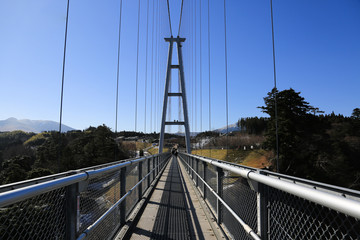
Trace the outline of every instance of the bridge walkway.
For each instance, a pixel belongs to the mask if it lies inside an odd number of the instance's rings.
[[[172,157],[167,166],[154,191],[142,215],[131,236],[131,239],[217,239],[221,234],[219,229],[215,223],[214,219],[210,215],[204,204],[201,204],[202,199],[199,199],[194,190],[194,185],[184,172],[183,166],[179,162],[176,157]]]

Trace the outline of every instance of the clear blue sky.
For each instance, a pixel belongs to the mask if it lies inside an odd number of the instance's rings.
[[[354,0],[297,0],[293,1],[273,0],[278,89],[283,90],[291,87],[300,92],[310,104],[328,113],[351,115],[352,110],[360,105],[360,1]],[[0,121],[10,117],[59,121],[61,75],[66,9],[66,0],[59,1],[41,0],[28,1],[22,0],[2,0],[0,4]],[[119,8],[120,1],[70,0],[70,8],[64,94],[63,123],[78,129],[104,124],[115,129],[115,105]],[[273,86],[271,29],[269,1],[227,0],[227,23],[229,106],[229,123],[234,123],[241,117],[264,116],[256,106],[263,106],[263,99]],[[208,129],[208,89],[207,0],[201,0],[202,41],[200,43],[200,0],[196,1],[196,44],[191,22],[195,22],[190,13],[195,10],[194,1],[184,0],[183,26],[180,34],[188,39],[183,46],[191,129],[197,131]],[[147,79],[147,131],[159,131],[167,53],[167,45],[161,38],[169,36],[166,1],[159,0],[160,11],[156,8],[159,1],[150,1]],[[118,130],[134,130],[137,25],[137,0],[123,0],[123,9],[121,45]],[[210,11],[212,128],[226,126],[225,105],[225,86],[223,1],[210,0]],[[147,1],[141,0],[137,131],[144,131],[146,53]],[[171,0],[173,35],[177,35],[181,0]],[[202,109],[200,106],[200,45],[202,60]],[[177,117],[177,104],[173,102],[171,120]],[[153,105],[151,109],[151,75],[153,78]],[[155,5],[155,24],[152,30],[152,12]],[[151,66],[151,59],[160,59]],[[150,48],[154,37],[154,51]],[[200,108],[203,121],[200,125]]]

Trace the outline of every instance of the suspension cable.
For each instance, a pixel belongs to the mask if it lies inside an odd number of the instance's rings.
[[[201,1],[201,0],[200,1],[200,7],[199,5],[200,13],[200,22],[199,20],[200,28],[200,46],[199,44],[200,50],[200,132],[202,132],[202,25],[202,20],[201,22],[202,17],[201,10],[202,12]],[[200,146],[201,150],[201,156],[202,154],[202,146]],[[203,144],[202,142],[201,140],[201,144]]]
[[[69,0],[67,2],[67,8],[66,19],[65,30],[64,43],[64,47],[62,69],[62,73],[61,90],[60,111],[59,130],[59,143],[58,162],[58,172],[60,172],[60,152],[62,143],[61,139],[62,121],[63,101],[64,83],[65,70],[66,56],[67,37],[68,26],[69,8]]]
[[[62,120],[63,102],[63,96],[64,84],[64,80],[66,57],[67,36],[68,26],[69,7],[69,0],[67,2],[66,24],[65,27],[64,47],[63,56],[62,70],[62,74],[61,91],[60,109],[59,132],[61,136]]]
[[[226,120],[227,138],[226,136],[227,151],[226,160],[228,157],[229,139],[229,134],[228,117],[228,75],[227,58],[227,40],[226,23],[226,0],[224,0],[224,27],[225,45],[225,70],[226,88]]]
[[[273,60],[273,66],[274,82],[275,96],[274,94],[275,112],[275,119],[276,139],[276,164],[277,172],[279,172],[279,145],[278,126],[278,119],[277,100],[277,85],[276,72],[275,49],[274,32],[273,13],[273,7],[272,0],[270,0],[271,13],[271,17],[272,35],[272,40]]]
[[[151,92],[150,109],[150,131],[152,134],[152,129],[153,111],[153,85],[154,61],[154,27],[155,5],[155,1],[153,1],[152,18],[152,45],[151,50],[152,48],[151,61],[151,89],[150,94]]]
[[[144,100],[145,98],[144,107],[145,105],[144,120],[144,133],[146,133],[146,129],[147,115],[147,88],[148,70],[148,34],[149,16],[149,1],[147,1],[147,12],[146,29],[146,54],[145,59],[146,57],[145,70],[145,95]]]
[[[194,50],[195,48],[195,60],[194,64],[195,70],[194,74],[195,74],[194,82],[195,102],[194,100],[195,108],[195,132],[197,132],[197,96],[197,33],[197,0],[195,0],[194,3],[195,7],[194,11],[194,15],[195,21],[194,20],[195,25],[195,29],[194,34],[195,34],[194,39],[195,45]]]
[[[211,57],[210,40],[210,0],[208,0],[208,64],[209,70],[208,74],[209,78],[209,131],[211,131]],[[210,158],[212,152],[210,146]]]
[[[136,72],[136,93],[135,110],[135,133],[137,130],[137,111],[138,93],[138,75],[139,69],[138,71],[139,59],[139,41],[140,17],[140,0],[138,2],[138,20],[137,37],[137,55]]]
[[[171,36],[173,36],[172,32],[171,19],[170,13],[169,0],[167,0],[167,4],[168,12],[169,22],[170,32]]]
[[[181,35],[180,34],[181,25],[182,21],[183,8],[183,4],[184,0],[182,0],[181,5],[180,17],[179,24],[178,32],[177,36]]]
[[[121,29],[122,11],[122,0],[120,0],[120,9],[119,24],[119,28],[118,26],[119,31],[118,38],[118,48],[117,65],[117,77],[116,94],[116,111],[115,128],[115,133],[117,133],[118,114],[118,103],[119,85],[119,76],[120,70],[119,72],[120,66],[120,47],[121,33]]]

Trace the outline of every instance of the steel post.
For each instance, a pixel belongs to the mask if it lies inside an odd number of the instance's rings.
[[[269,208],[268,203],[269,205],[268,198],[268,187],[265,185],[261,183],[258,184],[257,201],[257,207],[258,217],[257,215],[258,222],[257,227],[258,225],[258,233],[256,234],[260,235],[261,239],[265,240],[269,239],[269,216]],[[259,174],[265,175],[266,174],[259,170]]]
[[[217,183],[217,187],[216,191],[219,197],[222,198],[223,198],[223,186],[222,182],[224,173],[223,174],[223,169],[219,167],[217,167],[216,175]],[[217,223],[220,224],[222,223],[222,205],[220,200],[218,199],[217,198],[216,203],[217,219]]]
[[[148,158],[147,161],[147,173],[150,173],[151,169],[150,168],[150,159],[152,158]],[[147,188],[149,188],[151,183],[150,179],[151,181],[150,174],[147,179]]]
[[[138,165],[138,179],[139,183],[141,181],[143,177],[142,176],[142,162],[139,162]],[[140,201],[142,197],[143,187],[142,189],[143,184],[141,183],[138,187],[138,200]]]
[[[207,164],[206,162],[202,162],[203,166],[203,177],[204,181],[206,181],[207,173],[206,175],[207,169]],[[206,188],[205,183],[203,183],[203,198],[206,199],[207,197],[207,186]]]
[[[76,235],[78,230],[79,223],[78,221],[80,216],[78,211],[79,203],[78,204],[79,198],[78,199],[79,194],[78,183],[74,183],[66,187],[66,205],[65,209],[66,215],[66,231],[65,238],[71,240],[76,239]]]
[[[126,167],[122,168],[121,167],[120,174],[120,197],[124,196],[126,193]],[[125,224],[126,220],[126,201],[122,201],[120,204],[119,209],[120,207],[120,225],[122,226]]]

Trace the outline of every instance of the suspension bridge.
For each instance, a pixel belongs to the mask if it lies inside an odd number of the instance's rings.
[[[169,36],[161,36],[168,44],[167,60],[164,83],[165,88],[163,97],[158,154],[118,161],[96,166],[64,172],[53,175],[0,186],[0,239],[360,239],[360,192],[265,170],[253,168],[211,158],[191,154],[190,132],[191,124],[198,121],[191,120],[198,112],[202,122],[202,110],[196,108],[199,104],[192,101],[195,106],[190,109],[196,113],[189,114],[187,95],[186,67],[196,67],[196,62],[184,64],[183,51],[185,41],[193,41],[190,37],[182,38],[180,32],[184,25],[193,32],[197,32],[190,23],[203,18],[183,19],[183,11],[196,11],[197,4],[189,6],[182,0],[178,36],[173,37],[169,1],[156,1],[158,10],[161,4],[166,6],[168,17]],[[183,126],[186,148],[171,152],[163,152],[165,128],[173,125]],[[223,11],[224,35],[225,95],[226,123],[228,127],[227,57],[226,34],[226,1],[224,0]],[[138,118],[139,40],[140,9],[141,5],[139,0],[138,5],[137,56],[136,67],[135,132],[138,127]],[[61,132],[68,21],[70,0],[68,0],[63,60],[59,131]],[[118,117],[118,97],[120,74],[119,65],[122,18],[121,20],[122,0],[120,0],[120,10],[116,99],[116,132]],[[274,87],[276,88],[276,72],[272,1],[270,0],[273,48]],[[168,117],[172,107],[171,99],[178,99],[178,119],[173,121]],[[211,130],[211,97],[209,93],[209,130]],[[178,71],[178,78],[172,79],[172,70]],[[145,117],[144,125],[145,133],[147,123],[152,129],[153,123],[149,124]],[[147,0],[147,22],[149,22],[149,4]],[[197,83],[192,86],[190,95],[194,94]],[[149,61],[166,61],[157,57]],[[148,42],[146,42],[146,57],[148,53]],[[176,50],[177,61],[172,57]],[[210,14],[208,14],[208,28],[210,24]],[[211,85],[209,73],[209,90]]]

